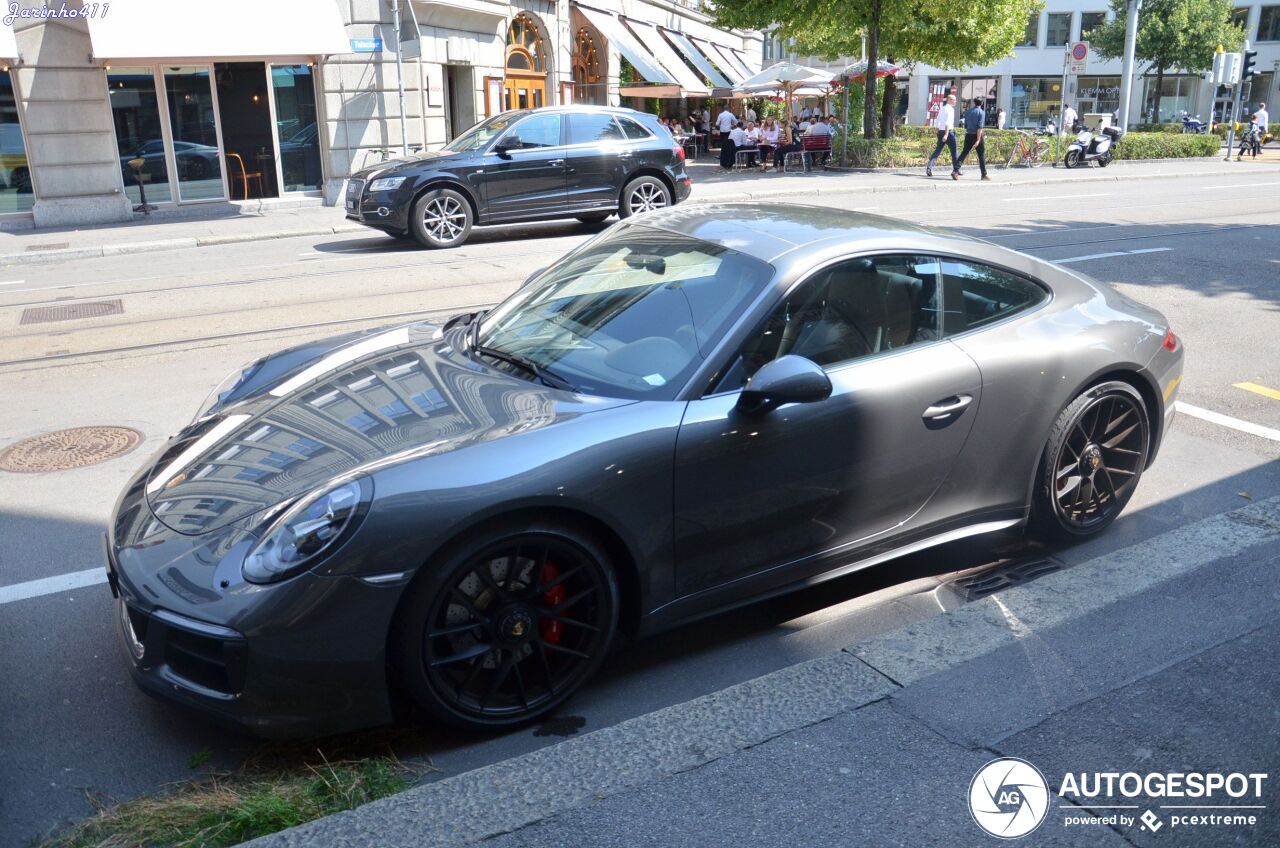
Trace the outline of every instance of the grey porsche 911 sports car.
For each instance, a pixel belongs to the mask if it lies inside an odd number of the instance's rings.
[[[568,697],[605,659],[611,643],[956,539],[1024,524],[1043,538],[1069,540],[1099,533],[1123,510],[1171,423],[1184,352],[1165,318],[1085,276],[985,242],[879,217],[813,207],[727,203],[638,215],[584,243],[487,312],[342,336],[269,355],[235,373],[125,489],[108,531],[106,554],[121,639],[142,688],[267,735],[324,732],[385,722],[403,692],[431,719],[469,728],[500,728],[545,715]]]

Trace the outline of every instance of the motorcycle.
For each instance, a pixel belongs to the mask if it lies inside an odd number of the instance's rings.
[[[1209,132],[1209,126],[1201,121],[1200,115],[1196,115],[1193,119],[1185,110],[1181,114],[1181,118],[1184,134],[1204,134]]]
[[[1067,168],[1086,166],[1089,161],[1097,161],[1100,167],[1106,167],[1114,157],[1113,147],[1124,134],[1123,130],[1113,127],[1106,127],[1098,135],[1086,129],[1081,131],[1070,144],[1065,155],[1064,163]]]

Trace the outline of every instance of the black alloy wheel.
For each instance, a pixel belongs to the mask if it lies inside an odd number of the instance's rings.
[[[602,662],[617,626],[617,587],[607,554],[587,536],[568,528],[540,525],[485,536],[483,543],[463,546],[439,568],[414,585],[404,611],[399,646],[401,671],[416,703],[428,713],[455,726],[478,729],[517,725],[547,714],[573,693]]]
[[[1070,403],[1056,421],[1043,456],[1033,508],[1033,521],[1042,534],[1055,540],[1078,539],[1095,535],[1115,520],[1135,491],[1147,462],[1149,446],[1149,421],[1146,406],[1138,392],[1126,382],[1108,382],[1090,389]]]
[[[460,245],[467,239],[474,223],[472,210],[468,199],[456,190],[442,188],[425,192],[412,206],[410,225],[412,233],[419,243],[430,248],[448,248]]]
[[[672,195],[666,184],[656,177],[650,176],[640,176],[629,181],[623,188],[619,213],[619,218],[626,218],[632,215],[668,207],[672,204]]]

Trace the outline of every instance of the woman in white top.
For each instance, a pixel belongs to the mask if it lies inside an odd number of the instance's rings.
[[[779,128],[773,118],[766,118],[763,125],[759,130],[759,138],[757,142],[761,155],[760,170],[763,172],[768,170],[768,159],[770,154],[777,145],[779,137]]]

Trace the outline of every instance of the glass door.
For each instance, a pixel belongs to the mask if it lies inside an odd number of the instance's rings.
[[[309,64],[271,65],[272,110],[278,147],[278,170],[280,177],[280,190],[284,192],[317,191],[323,187],[320,142],[313,69]]]
[[[217,111],[212,84],[211,68],[207,66],[165,67],[163,75],[172,143],[172,171],[181,201],[224,199],[226,195],[220,147]]]
[[[147,204],[170,202],[172,198],[168,175],[167,156],[163,130],[163,121],[156,90],[154,67],[114,67],[107,74],[109,95],[125,193],[135,205],[141,205],[144,191]]]

